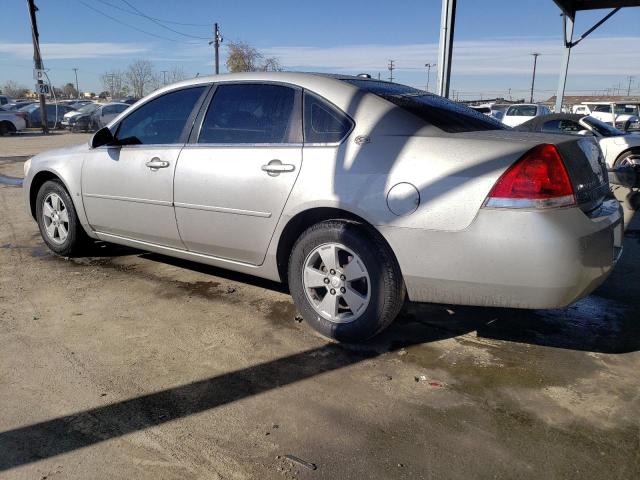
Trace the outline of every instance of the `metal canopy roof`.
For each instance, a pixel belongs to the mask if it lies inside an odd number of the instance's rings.
[[[612,8],[620,8],[625,7],[640,6],[640,0],[553,0],[563,12],[565,14],[571,17],[575,17],[575,12],[583,10],[605,9]]]
[[[556,112],[561,111],[571,50],[575,46],[622,8],[627,7],[640,7],[640,0],[552,0],[561,9],[563,18],[564,40],[563,38],[564,50],[563,59],[556,98]],[[449,90],[451,70],[453,41],[455,26],[456,8],[457,0],[442,0],[442,6],[438,60],[438,94],[445,97],[449,97]],[[596,9],[612,9],[605,16],[574,41],[573,39],[575,16],[578,11],[591,10]]]

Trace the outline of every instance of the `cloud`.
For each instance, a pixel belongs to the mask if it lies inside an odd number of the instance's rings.
[[[264,49],[265,55],[278,57],[283,65],[291,69],[317,69],[339,71],[376,71],[385,70],[389,59],[394,59],[397,71],[424,70],[424,63],[437,61],[438,44],[424,44],[386,45],[369,44],[327,47],[275,47]],[[563,50],[560,38],[538,37],[519,38],[491,39],[454,42],[453,61],[452,69],[455,75],[512,75],[529,74],[532,66],[531,52],[539,52],[543,54],[538,59],[538,74],[558,75]],[[573,75],[640,75],[640,50],[636,47],[640,42],[640,37],[596,37],[587,39],[573,49],[570,70]]]
[[[124,57],[133,55],[137,55],[148,52],[150,48],[144,45],[133,43],[116,43],[100,42],[92,43],[89,42],[85,43],[43,43],[39,46],[44,60],[69,59],[85,59],[109,57]],[[33,47],[31,43],[0,43],[0,54],[7,54],[13,57],[23,59],[30,59],[33,55]]]

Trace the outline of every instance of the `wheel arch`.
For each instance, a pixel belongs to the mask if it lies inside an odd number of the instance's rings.
[[[375,226],[360,216],[349,211],[334,207],[314,207],[298,213],[290,219],[284,227],[279,237],[276,253],[276,258],[278,273],[282,282],[286,284],[289,259],[291,252],[296,241],[304,231],[313,225],[324,221],[333,220],[345,220],[361,224],[364,228],[377,237],[386,244],[394,259],[398,263],[395,253],[387,241]]]
[[[4,120],[0,120],[0,127],[5,126],[8,128],[7,132],[11,133],[17,131],[17,127],[11,120],[7,119],[2,119]],[[0,131],[2,131],[1,127]]]
[[[614,162],[614,166],[617,166],[622,157],[627,154],[630,153],[640,154],[640,146],[633,146],[624,150],[618,154]]]
[[[33,218],[36,219],[36,199],[40,189],[44,183],[50,180],[55,180],[60,181],[71,197],[71,195],[69,187],[59,175],[49,170],[41,170],[35,175],[30,184],[29,197],[29,206]]]

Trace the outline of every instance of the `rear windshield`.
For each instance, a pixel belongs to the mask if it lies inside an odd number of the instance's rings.
[[[393,103],[404,110],[418,117],[424,121],[446,132],[453,133],[487,130],[499,130],[507,128],[504,124],[470,108],[436,95],[404,85],[381,81],[358,79],[342,79],[344,81]]]

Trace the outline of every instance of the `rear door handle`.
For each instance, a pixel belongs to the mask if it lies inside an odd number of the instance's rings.
[[[168,161],[160,160],[159,158],[155,157],[148,161],[145,165],[152,170],[156,170],[160,168],[165,168],[169,167],[170,163]]]
[[[271,176],[276,176],[282,173],[287,172],[291,172],[295,170],[295,165],[291,164],[284,164],[279,160],[271,160],[268,164],[262,165],[261,169],[266,172]]]

